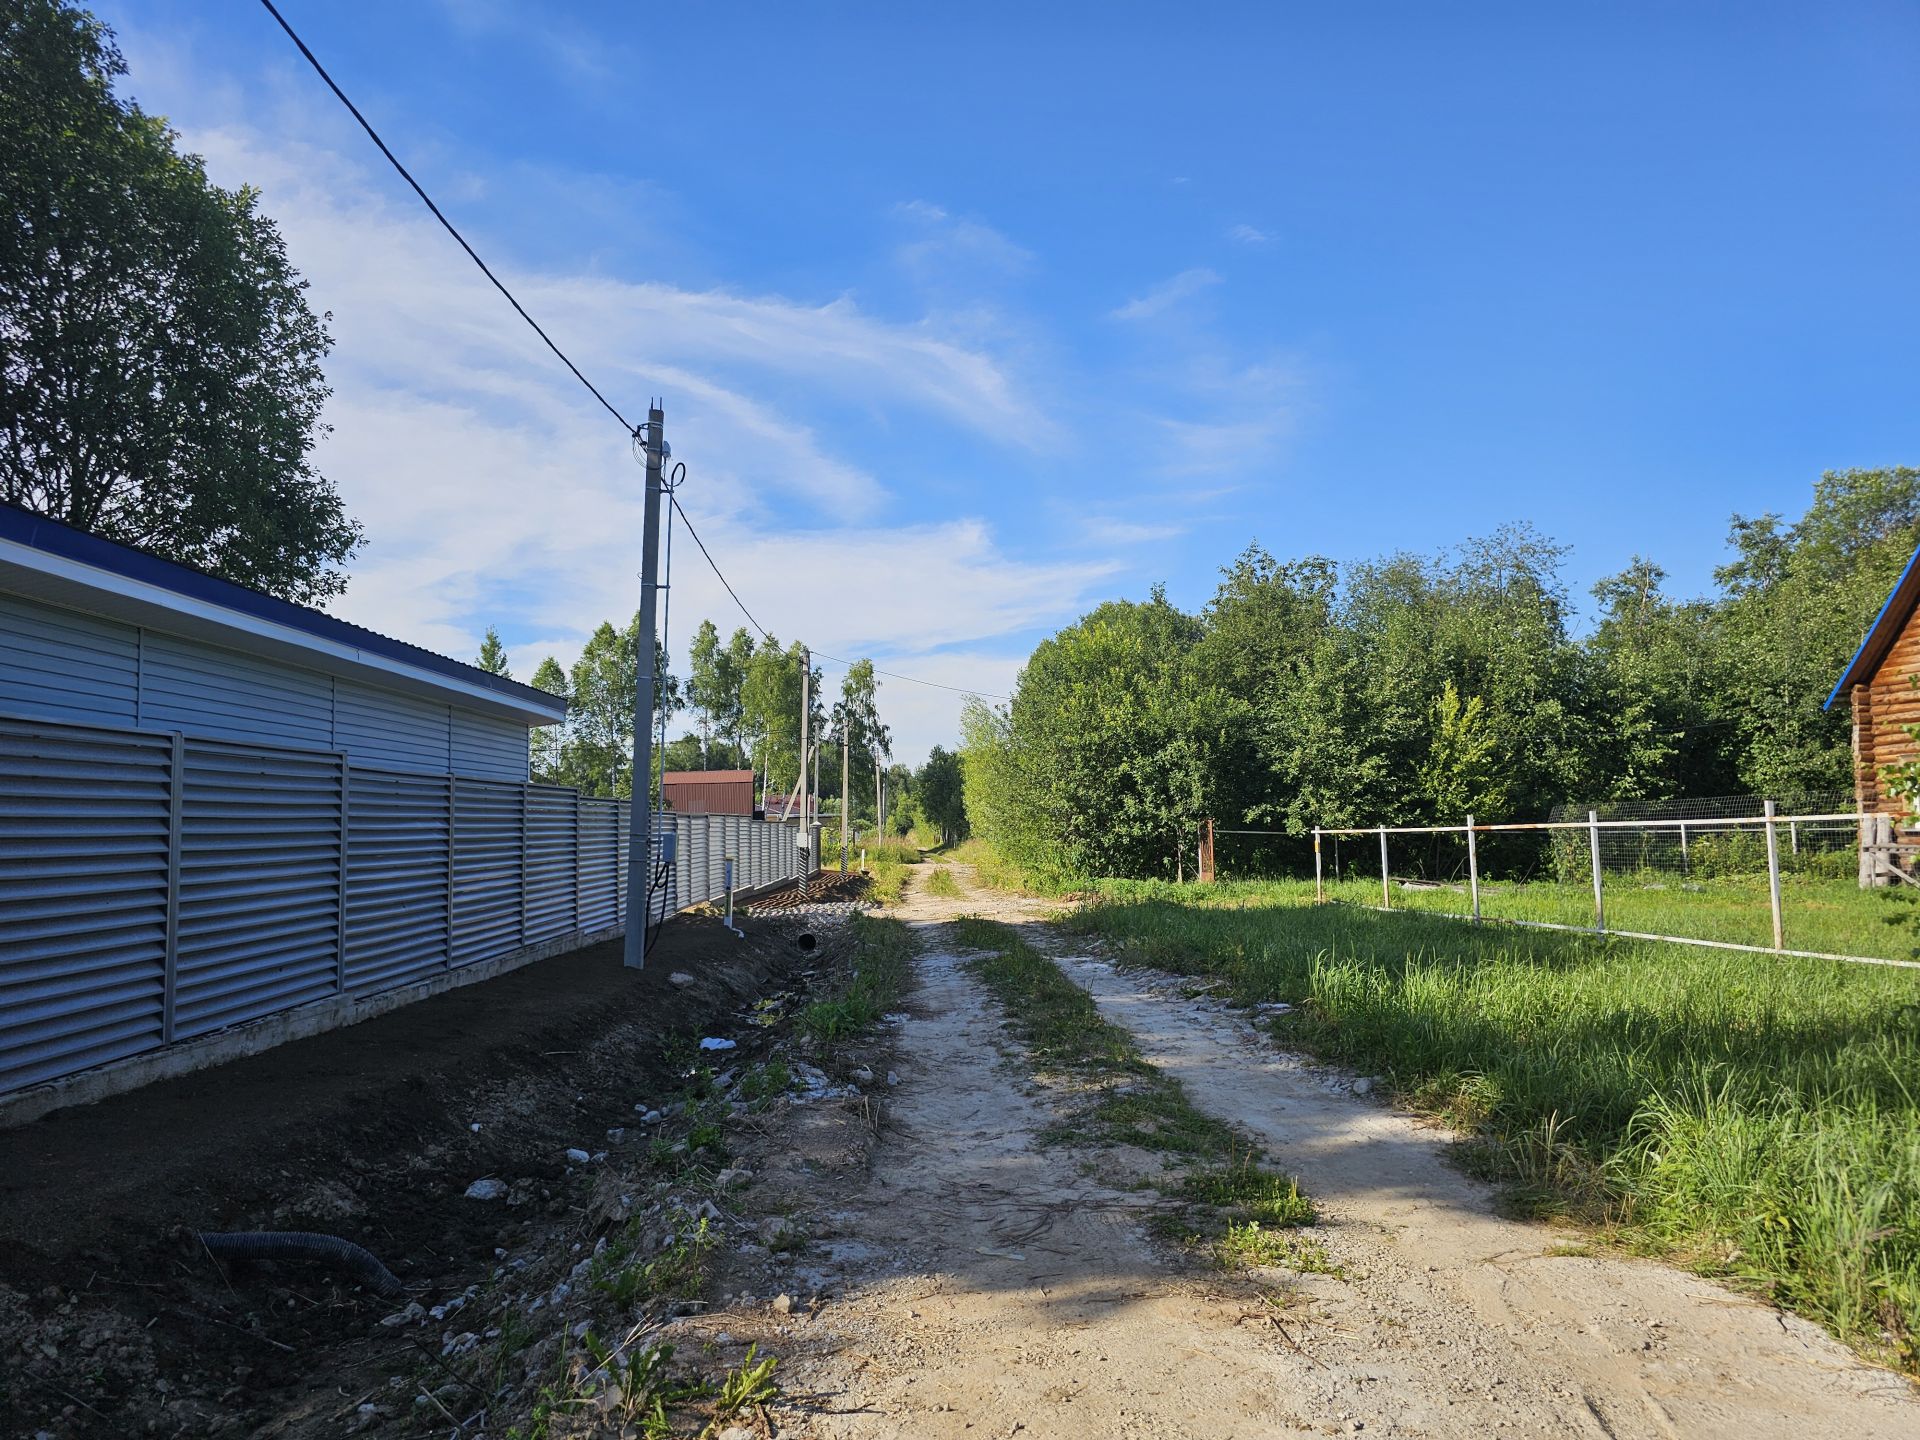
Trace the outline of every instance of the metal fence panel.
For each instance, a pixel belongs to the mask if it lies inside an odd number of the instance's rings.
[[[576,850],[578,797],[575,791],[533,786],[529,791],[527,862],[526,942],[534,943],[559,936],[577,928]]]
[[[332,994],[337,987],[340,884],[341,763],[337,756],[198,741],[184,744],[173,1039],[189,1038]]]
[[[620,804],[612,800],[581,799],[579,814],[579,928],[586,931],[602,930],[620,924],[622,886],[625,878],[618,862],[620,850],[618,838],[626,817]]]
[[[383,990],[424,978],[449,963],[448,891],[449,857],[448,789],[445,779],[352,768],[349,772],[345,973],[347,990],[358,993]]]
[[[452,915],[454,964],[461,965],[508,953],[520,947],[524,785],[463,779],[455,781],[455,810]]]
[[[0,724],[0,1092],[155,1048],[163,1040],[172,747],[168,738],[27,724]]]

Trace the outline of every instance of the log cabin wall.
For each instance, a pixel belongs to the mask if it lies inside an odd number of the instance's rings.
[[[1857,800],[1862,813],[1895,812],[1901,808],[1886,792],[1880,768],[1892,763],[1920,758],[1920,746],[1903,731],[1902,725],[1920,724],[1920,688],[1916,688],[1913,677],[1920,676],[1920,623],[1916,623],[1916,614],[1909,615],[1894,643],[1867,683],[1854,686],[1851,691]]]

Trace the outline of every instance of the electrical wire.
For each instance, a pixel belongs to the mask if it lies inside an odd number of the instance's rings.
[[[260,2],[314,70],[430,212],[490,282],[553,353],[632,438],[640,433],[587,377],[503,283],[400,160],[271,0]],[[774,638],[740,599],[669,487],[672,510],[678,513],[708,564],[738,608],[765,640]],[[1006,701],[1010,697],[965,687],[949,685],[875,667],[875,674],[953,693]],[[845,666],[853,662],[815,651],[820,658]],[[669,553],[671,542],[671,514],[669,518]]]
[[[630,436],[637,430],[567,356],[473,248],[401,162],[355,104],[345,93],[271,0],[261,0],[262,4],[389,162],[478,268],[574,376],[619,423]]]
[[[714,574],[744,616],[765,641],[774,641],[775,637],[761,624],[744,603],[705,545],[693,523],[679,503],[676,496],[671,496],[671,502]],[[944,684],[875,667],[876,674],[954,693],[991,699],[1008,700],[1007,696],[975,689]],[[811,650],[812,657],[845,666],[854,663],[818,650]]]

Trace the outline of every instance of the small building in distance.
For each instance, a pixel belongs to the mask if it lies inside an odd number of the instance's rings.
[[[713,770],[709,771],[665,771],[662,777],[663,802],[667,809],[684,814],[735,815],[752,817],[755,813],[754,794],[755,772],[751,770]]]
[[[1891,823],[1874,824],[1863,818],[1861,878],[1863,884],[1884,884],[1893,879],[1896,861],[1911,862],[1915,856],[1871,849],[1875,845],[1893,845],[1896,828],[1904,839],[1920,828],[1902,801],[1888,792],[1884,766],[1920,759],[1920,746],[1901,727],[1920,723],[1920,625],[1915,622],[1920,607],[1920,549],[1909,560],[1860,645],[1824,704],[1829,711],[1844,700],[1850,706],[1856,804],[1861,817],[1892,816]],[[1899,866],[1903,877],[1911,863]]]

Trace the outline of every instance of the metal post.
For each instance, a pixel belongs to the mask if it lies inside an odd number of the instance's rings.
[[[1684,879],[1689,873],[1688,837],[1686,825],[1683,820],[1679,826],[1680,852],[1682,874]]]
[[[1391,909],[1388,856],[1388,845],[1386,828],[1382,826],[1379,830],[1379,841],[1383,898],[1383,908]]]
[[[1477,923],[1481,918],[1480,899],[1478,881],[1477,848],[1475,829],[1475,817],[1470,814],[1466,818],[1466,838],[1469,872],[1472,918]]]
[[[1798,852],[1797,833],[1797,820],[1789,819],[1790,852],[1797,857]]]
[[[1322,903],[1324,899],[1324,890],[1322,862],[1321,835],[1319,827],[1315,827],[1313,834],[1313,848],[1315,871],[1316,895],[1316,903]]]
[[[643,966],[648,915],[647,894],[653,851],[651,802],[658,558],[664,448],[664,412],[657,403],[650,407],[645,438],[645,466],[640,607],[637,629],[637,680],[634,701],[634,744],[627,879],[627,909],[623,945],[624,964],[632,969]]]
[[[850,816],[850,738],[844,723],[842,729],[842,767],[840,805],[841,855],[841,869],[844,875],[847,869],[850,840],[849,834]]]
[[[1589,810],[1590,859],[1595,909],[1595,932],[1604,932],[1605,928],[1600,843],[1597,811]]]
[[[182,854],[184,836],[185,740],[183,732],[175,731],[171,736],[168,769],[168,832],[166,864],[162,1000],[162,1043],[171,1043],[175,1037],[175,1017],[178,982],[178,951]],[[338,933],[341,941],[336,954],[336,990],[344,991],[344,950],[346,882],[345,845],[346,798],[343,778],[341,794],[341,843],[338,898]]]
[[[1784,949],[1784,935],[1777,836],[1775,819],[1776,807],[1774,800],[1766,800],[1764,804],[1766,840],[1770,893],[1773,949]]]

